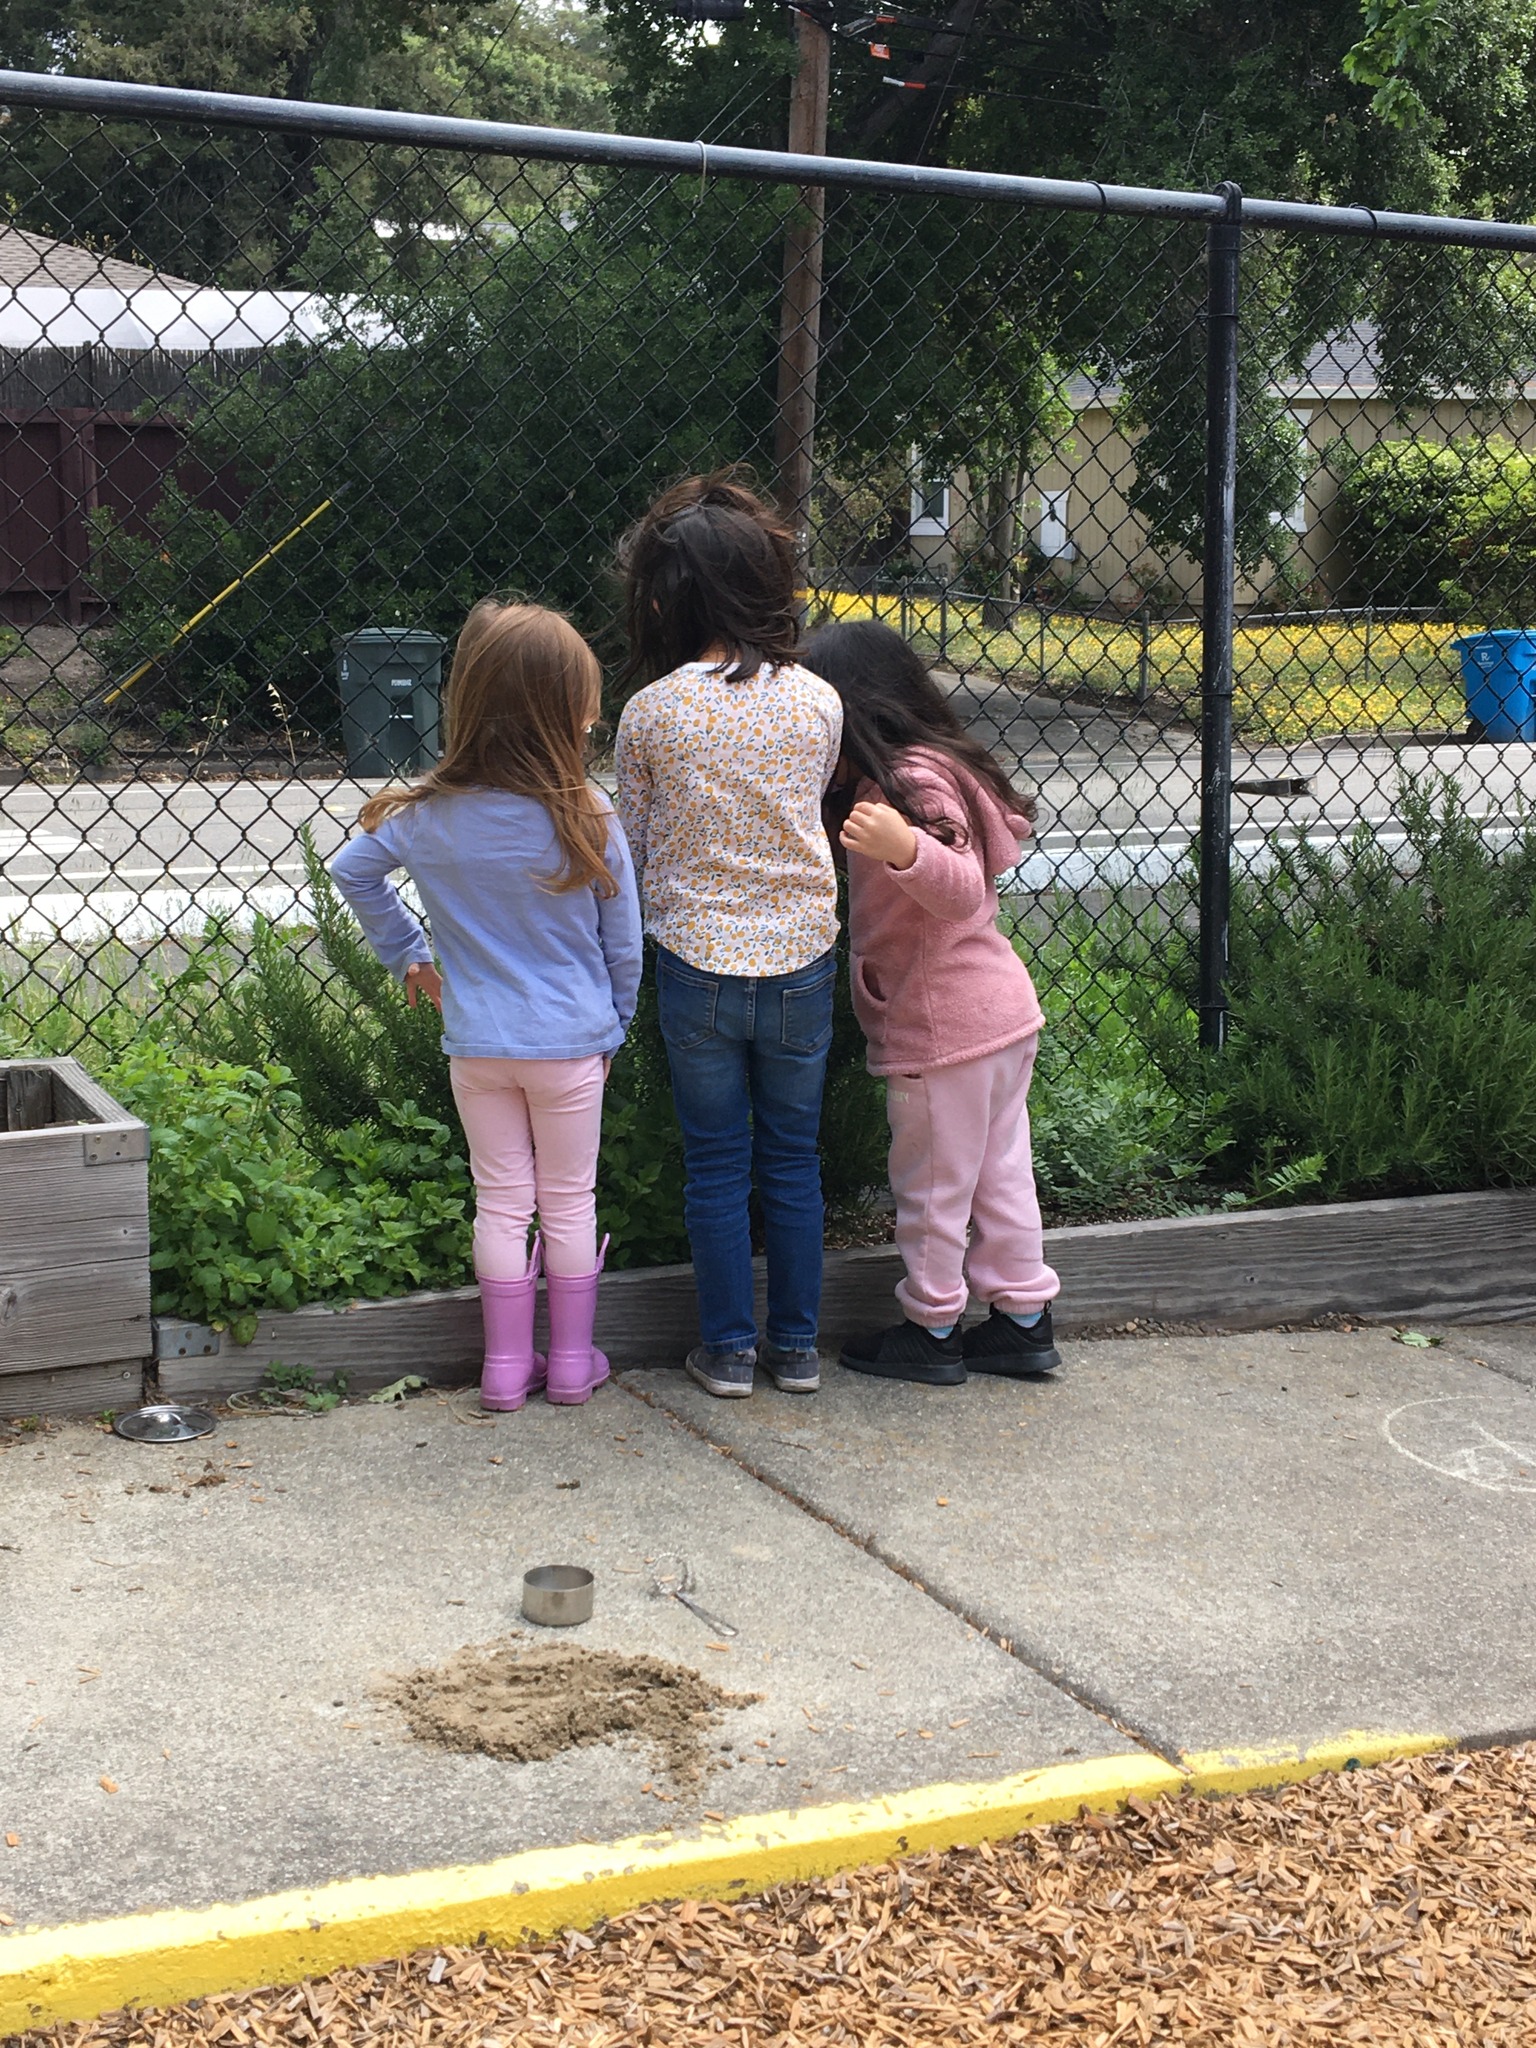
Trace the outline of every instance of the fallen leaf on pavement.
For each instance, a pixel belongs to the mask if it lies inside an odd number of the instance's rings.
[[[382,1404],[402,1402],[409,1393],[423,1389],[427,1383],[421,1376],[409,1374],[387,1385],[367,1397],[369,1403]]]

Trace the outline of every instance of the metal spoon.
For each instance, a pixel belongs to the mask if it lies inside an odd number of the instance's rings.
[[[710,1629],[723,1637],[736,1638],[740,1630],[705,1610],[691,1595],[695,1583],[691,1568],[687,1561],[678,1559],[676,1572],[663,1572],[659,1566],[651,1574],[651,1588],[656,1596],[674,1598]]]

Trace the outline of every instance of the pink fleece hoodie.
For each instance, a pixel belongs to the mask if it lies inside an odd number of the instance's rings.
[[[878,1076],[934,1070],[990,1054],[1037,1032],[1045,1021],[1030,976],[998,924],[999,902],[994,876],[1015,864],[1031,828],[958,764],[932,751],[913,749],[902,764],[923,805],[957,827],[957,845],[947,846],[919,827],[917,860],[905,871],[850,851],[848,861],[853,1003],[868,1042],[868,1071]],[[971,845],[964,791],[975,795],[986,827],[980,844]],[[867,780],[857,790],[857,800],[880,800],[880,790]]]

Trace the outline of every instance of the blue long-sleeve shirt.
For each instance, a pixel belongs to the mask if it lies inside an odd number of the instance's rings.
[[[487,789],[434,796],[392,814],[374,833],[358,832],[331,861],[329,871],[382,963],[400,977],[413,962],[430,963],[434,955],[425,932],[388,878],[399,869],[410,874],[427,912],[443,975],[444,1050],[452,1056],[567,1059],[615,1052],[633,1015],[641,975],[642,941],[639,904],[628,844],[606,797],[598,796],[609,817],[607,859],[619,893],[605,900],[589,887],[555,893],[546,884],[563,862],[548,810],[535,799]]]

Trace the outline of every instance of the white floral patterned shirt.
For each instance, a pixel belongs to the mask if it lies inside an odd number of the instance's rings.
[[[622,712],[616,739],[618,806],[642,885],[646,930],[671,952],[704,971],[743,976],[778,975],[807,966],[834,944],[837,931],[835,872],[819,806],[840,752],[842,707],[833,688],[799,664],[765,665],[743,682],[727,682],[728,665],[692,661],[638,692]]]

